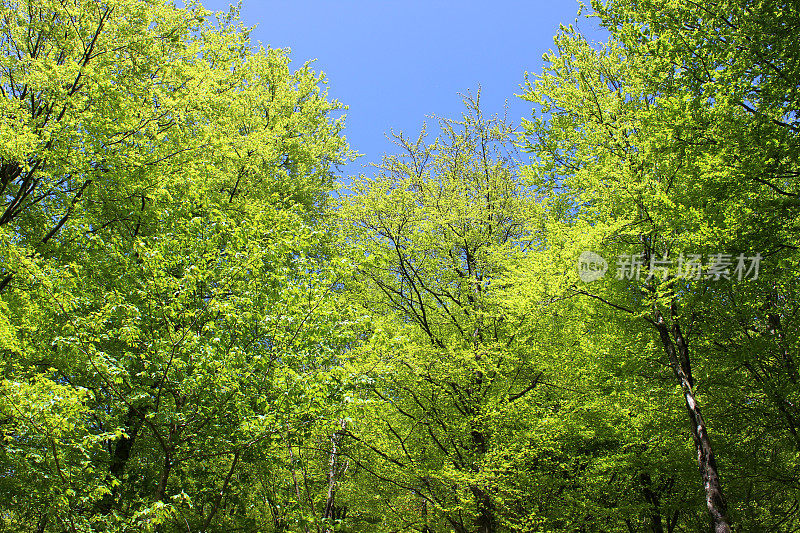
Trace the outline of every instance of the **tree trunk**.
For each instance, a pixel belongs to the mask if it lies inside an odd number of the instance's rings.
[[[289,454],[289,462],[292,480],[295,491],[298,506],[302,506],[303,499],[301,494],[300,487],[297,477],[297,474],[295,466],[295,458],[290,439],[287,433],[286,443]],[[305,522],[303,524],[303,529],[304,533],[309,533],[309,529]]]
[[[791,352],[786,345],[786,340],[781,322],[780,311],[777,305],[780,299],[777,289],[773,287],[773,291],[765,305],[769,311],[768,315],[767,328],[771,336],[775,339],[786,373],[792,384],[797,384],[800,380],[800,376],[797,365]]]
[[[173,464],[172,457],[170,452],[166,452],[165,455],[161,473],[158,484],[155,500],[158,501],[166,502],[167,498],[166,492],[167,484]]]
[[[434,533],[432,529],[429,524],[427,499],[421,498],[421,516],[423,525],[420,533]]]
[[[109,474],[120,483],[117,486],[113,487],[111,493],[104,496],[99,505],[99,509],[102,514],[109,514],[118,495],[127,461],[129,460],[133,446],[138,435],[144,420],[144,411],[130,407],[126,415],[124,423],[125,432],[120,439],[116,441],[112,455],[109,470]]]
[[[205,520],[201,529],[202,532],[207,532],[221,504],[230,481],[234,474],[240,457],[242,453],[242,449],[236,451],[230,468],[226,476],[219,492],[216,496],[211,510]]]
[[[710,516],[713,533],[730,533],[731,529],[727,514],[727,506],[724,497],[715,457],[705,422],[694,394],[692,381],[688,365],[689,360],[688,349],[678,324],[675,320],[676,308],[672,306],[673,324],[671,331],[658,307],[654,306],[654,322],[674,373],[684,397],[697,453],[699,470],[702,477],[708,511]]]
[[[337,431],[330,437],[331,445],[331,450],[329,455],[328,488],[323,515],[323,519],[326,529],[326,533],[333,533],[333,522],[338,518],[335,503],[335,498],[337,486],[337,477],[339,473],[339,451],[338,447],[344,431],[346,430],[347,422],[341,419],[341,431]]]
[[[13,273],[9,273],[1,280],[0,281],[0,293],[4,292],[3,291],[8,285],[11,281],[13,277]]]
[[[47,506],[42,515],[38,521],[36,526],[35,533],[45,533],[49,520],[48,511]]]
[[[645,500],[651,507],[651,520],[650,527],[651,533],[664,533],[660,508],[660,497],[658,491],[652,489],[652,480],[649,474],[645,472],[642,472],[639,477],[642,488],[642,493]]]
[[[475,533],[495,533],[496,526],[494,518],[494,508],[493,503],[489,495],[481,488],[473,486],[471,490],[476,501],[477,507],[477,514],[475,522]]]

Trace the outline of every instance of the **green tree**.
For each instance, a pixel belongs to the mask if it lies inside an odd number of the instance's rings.
[[[38,531],[143,529],[204,531],[233,526],[263,531],[263,515],[254,511],[247,487],[252,477],[269,468],[271,456],[324,416],[336,417],[337,403],[320,407],[320,398],[343,388],[336,370],[338,347],[349,342],[344,305],[335,296],[341,272],[323,227],[326,195],[333,182],[332,165],[350,156],[335,114],[340,105],[328,99],[321,79],[307,65],[292,73],[284,50],[252,49],[235,11],[214,17],[195,3],[183,10],[164,2],[51,2],[3,3],[0,30],[3,45],[1,165],[2,287],[0,291],[0,348],[4,361],[2,389],[4,522],[12,529],[35,523]]]
[[[577,281],[564,287],[564,296],[588,298],[598,306],[642,325],[662,347],[685,401],[700,469],[707,508],[715,531],[730,531],[727,506],[716,458],[721,454],[734,480],[757,470],[771,473],[763,483],[793,492],[776,473],[795,469],[793,401],[796,364],[791,355],[796,342],[791,330],[795,276],[787,275],[796,263],[796,249],[784,229],[797,226],[797,187],[796,84],[783,78],[796,64],[796,44],[766,15],[782,8],[779,4],[702,6],[686,2],[659,2],[646,6],[610,1],[594,6],[613,38],[598,51],[570,28],[561,31],[544,73],[529,83],[525,97],[541,106],[541,117],[527,124],[528,146],[538,161],[528,169],[534,183],[550,198],[550,211],[564,222],[562,241],[570,244],[575,262],[582,246],[623,262],[629,278],[584,285]],[[736,483],[733,510],[750,530],[780,508],[793,515],[790,495],[752,501],[754,482]],[[670,257],[675,263],[693,253],[702,254],[706,268],[729,253],[731,279],[688,278],[660,268],[658,261]],[[736,280],[737,257],[767,256],[757,280]],[[751,453],[762,444],[736,435],[749,435],[763,423],[768,423],[771,457]],[[699,405],[706,404],[720,436],[714,446]],[[750,414],[755,410],[763,419],[734,422],[731,413]],[[771,528],[788,527],[782,517]],[[760,35],[768,53],[753,39]]]
[[[397,134],[401,155],[387,157],[373,178],[360,178],[351,185],[355,195],[344,199],[342,208],[343,232],[359,271],[353,292],[374,318],[374,337],[362,356],[373,382],[350,436],[363,447],[365,473],[385,483],[383,497],[396,500],[396,508],[383,527],[431,531],[446,527],[456,531],[499,531],[498,502],[492,490],[491,455],[501,446],[499,425],[506,423],[504,409],[532,393],[540,378],[535,363],[515,337],[517,317],[503,315],[494,284],[505,267],[506,256],[522,253],[528,245],[527,223],[521,213],[525,195],[510,150],[515,131],[502,119],[482,115],[478,97],[465,99],[466,110],[460,120],[440,120],[441,137],[427,145],[424,131],[415,141]]]

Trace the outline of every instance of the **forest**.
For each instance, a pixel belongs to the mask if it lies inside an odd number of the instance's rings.
[[[215,14],[194,1],[180,6],[168,0],[1,0],[0,34],[0,532],[315,533],[547,533],[800,532],[800,7],[792,0],[591,0],[578,16],[596,19],[610,37],[596,44],[571,25],[560,26],[540,72],[520,73],[520,95],[530,113],[520,124],[484,111],[479,92],[464,91],[462,115],[440,118],[419,134],[394,132],[395,151],[361,176],[341,176],[339,167],[358,156],[347,143],[344,105],[328,95],[327,80],[309,65],[293,67],[287,50],[254,44],[237,8]]]

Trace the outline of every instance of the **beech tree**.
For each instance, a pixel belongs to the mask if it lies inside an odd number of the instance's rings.
[[[292,73],[285,51],[252,47],[235,11],[215,17],[195,3],[182,10],[167,2],[5,2],[2,6],[2,138],[0,195],[2,243],[2,395],[3,471],[3,520],[12,529],[33,526],[36,531],[141,530],[209,530],[250,521],[258,530],[265,514],[255,513],[240,482],[276,450],[285,450],[311,412],[307,401],[341,387],[331,374],[338,345],[348,342],[334,288],[341,273],[320,223],[334,164],[350,157],[335,114],[340,105],[328,99],[321,79],[307,65]]]
[[[332,201],[337,165],[353,157],[342,134],[342,108],[308,64],[292,70],[287,51],[253,46],[235,8],[215,15],[193,1],[182,8],[164,0],[4,0],[0,15],[0,530],[48,532],[131,531],[368,532],[615,532],[741,531],[790,533],[800,528],[800,398],[798,285],[800,216],[797,10],[788,2],[597,1],[586,7],[610,34],[606,43],[590,43],[574,27],[561,27],[540,72],[526,76],[522,96],[535,113],[517,129],[504,117],[486,115],[478,95],[466,95],[461,117],[435,119],[436,136],[394,134],[397,150]]]
[[[702,6],[684,2],[660,2],[644,7],[612,1],[594,6],[613,38],[597,50],[571,28],[562,28],[543,74],[530,81],[525,97],[541,106],[541,115],[527,124],[528,146],[539,162],[528,168],[535,184],[551,198],[552,212],[564,221],[565,238],[617,262],[617,279],[588,285],[577,282],[564,288],[564,296],[589,298],[597,305],[638,322],[655,335],[684,398],[713,531],[730,531],[731,498],[726,496],[718,459],[721,450],[729,468],[743,474],[754,469],[781,470],[794,463],[794,414],[784,398],[797,390],[791,385],[796,366],[783,327],[793,314],[781,292],[793,293],[795,280],[781,274],[797,263],[792,238],[779,229],[796,224],[796,84],[783,78],[796,64],[796,47],[766,14],[782,9],[778,3],[754,7],[727,5]],[[774,419],[783,421],[770,439],[773,456],[744,461],[733,436],[744,429],[728,420],[732,412],[742,413],[761,401],[771,401]],[[749,524],[766,521],[744,496],[753,490],[736,484],[735,513]],[[700,406],[705,402],[716,420],[721,443],[715,444]],[[690,255],[698,254],[693,268],[702,269],[697,276],[665,267],[670,263],[686,269]],[[756,260],[770,258],[756,275],[741,259]],[[762,55],[755,49],[755,35],[763,35],[770,51]],[[774,503],[793,515],[792,505],[779,496]],[[764,225],[764,217],[780,217],[780,226]],[[772,301],[782,303],[771,313]]]
[[[341,207],[345,239],[353,244],[353,258],[366,257],[358,262],[363,306],[387,315],[375,326],[409,336],[401,346],[376,329],[375,346],[368,349],[373,355],[375,385],[370,389],[377,411],[367,410],[365,425],[355,425],[351,436],[369,451],[367,472],[389,483],[388,489],[400,489],[405,506],[422,507],[416,516],[395,516],[398,526],[432,530],[444,525],[456,531],[498,532],[497,510],[489,480],[489,459],[496,446],[493,423],[501,409],[530,393],[537,385],[535,362],[521,356],[513,335],[515,319],[501,315],[493,298],[493,281],[502,270],[502,255],[520,253],[527,245],[526,222],[519,216],[524,196],[509,149],[513,129],[501,119],[483,117],[478,97],[465,99],[466,111],[460,120],[440,120],[441,137],[427,145],[424,131],[415,141],[399,134],[396,139],[402,155],[386,157],[374,178],[361,178],[351,186],[355,193]],[[408,327],[386,324],[387,319]]]

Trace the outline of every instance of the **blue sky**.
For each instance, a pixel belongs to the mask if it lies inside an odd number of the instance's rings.
[[[457,118],[463,109],[459,92],[476,91],[480,85],[482,106],[487,113],[502,113],[505,102],[509,103],[509,117],[514,124],[530,114],[531,105],[517,98],[526,71],[539,72],[542,54],[553,46],[553,37],[560,24],[575,23],[578,5],[576,0],[478,1],[243,0],[241,16],[247,26],[257,25],[252,38],[274,48],[290,47],[293,63],[298,66],[308,60],[315,60],[313,69],[326,73],[330,95],[348,106],[345,134],[352,148],[365,155],[342,169],[343,176],[371,172],[363,166],[380,160],[382,154],[395,151],[385,135],[392,129],[416,135],[429,115]],[[577,25],[590,37],[599,39],[603,36],[592,22],[582,18]],[[231,0],[204,0],[202,5],[211,10],[227,10]]]

